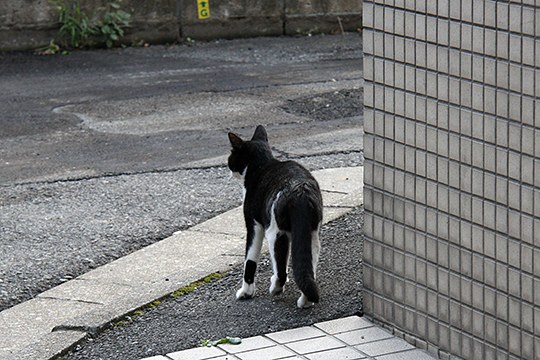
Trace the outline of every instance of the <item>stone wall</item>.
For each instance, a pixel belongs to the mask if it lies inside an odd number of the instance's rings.
[[[209,5],[210,17],[201,19],[198,15],[198,0],[159,0],[153,1],[123,0],[123,9],[132,14],[131,26],[126,32],[125,42],[129,44],[143,41],[151,43],[173,42],[182,38],[203,39],[301,34],[323,32],[355,31],[361,27],[361,16],[362,4],[361,0],[286,0],[276,1],[254,0],[207,0],[205,5]],[[16,50],[31,49],[46,46],[58,31],[57,14],[47,0],[10,0],[0,2],[0,50]],[[90,12],[108,0],[84,0],[84,5]]]
[[[540,10],[533,1],[453,0],[426,1],[378,0],[364,2],[365,140],[365,236],[364,252],[365,313],[417,345],[439,353],[443,359],[456,356],[468,359],[538,359],[540,351]]]

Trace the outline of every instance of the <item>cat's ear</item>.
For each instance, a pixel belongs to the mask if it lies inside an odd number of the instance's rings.
[[[260,140],[268,142],[267,133],[265,129],[262,125],[258,125],[256,129],[252,138],[252,142],[254,140]]]
[[[229,132],[228,135],[230,142],[233,148],[240,148],[244,143],[244,141],[237,135],[231,132]]]

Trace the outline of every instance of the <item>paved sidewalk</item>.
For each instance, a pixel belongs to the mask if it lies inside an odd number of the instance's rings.
[[[240,345],[223,344],[216,347],[200,347],[143,359],[144,360],[261,360],[286,359],[332,360],[351,359],[404,360],[431,360],[435,358],[423,350],[417,349],[402,339],[396,337],[387,331],[367,320],[357,316],[353,316],[319,323],[312,326],[297,328],[244,339]]]

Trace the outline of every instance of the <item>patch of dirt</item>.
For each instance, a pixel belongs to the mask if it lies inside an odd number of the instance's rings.
[[[286,113],[308,117],[316,121],[322,121],[363,115],[363,89],[347,89],[345,90],[335,91],[319,94],[315,96],[304,97],[288,101],[282,108]]]

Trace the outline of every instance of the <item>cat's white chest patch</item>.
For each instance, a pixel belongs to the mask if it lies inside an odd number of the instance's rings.
[[[246,167],[242,173],[238,172],[235,172],[231,171],[231,176],[237,180],[242,184],[242,201],[246,200],[245,199],[246,193],[245,182],[245,178],[247,171],[247,165]]]
[[[244,181],[246,172],[247,172],[247,166],[242,173],[239,172],[231,171],[233,177],[238,180],[240,181]]]

